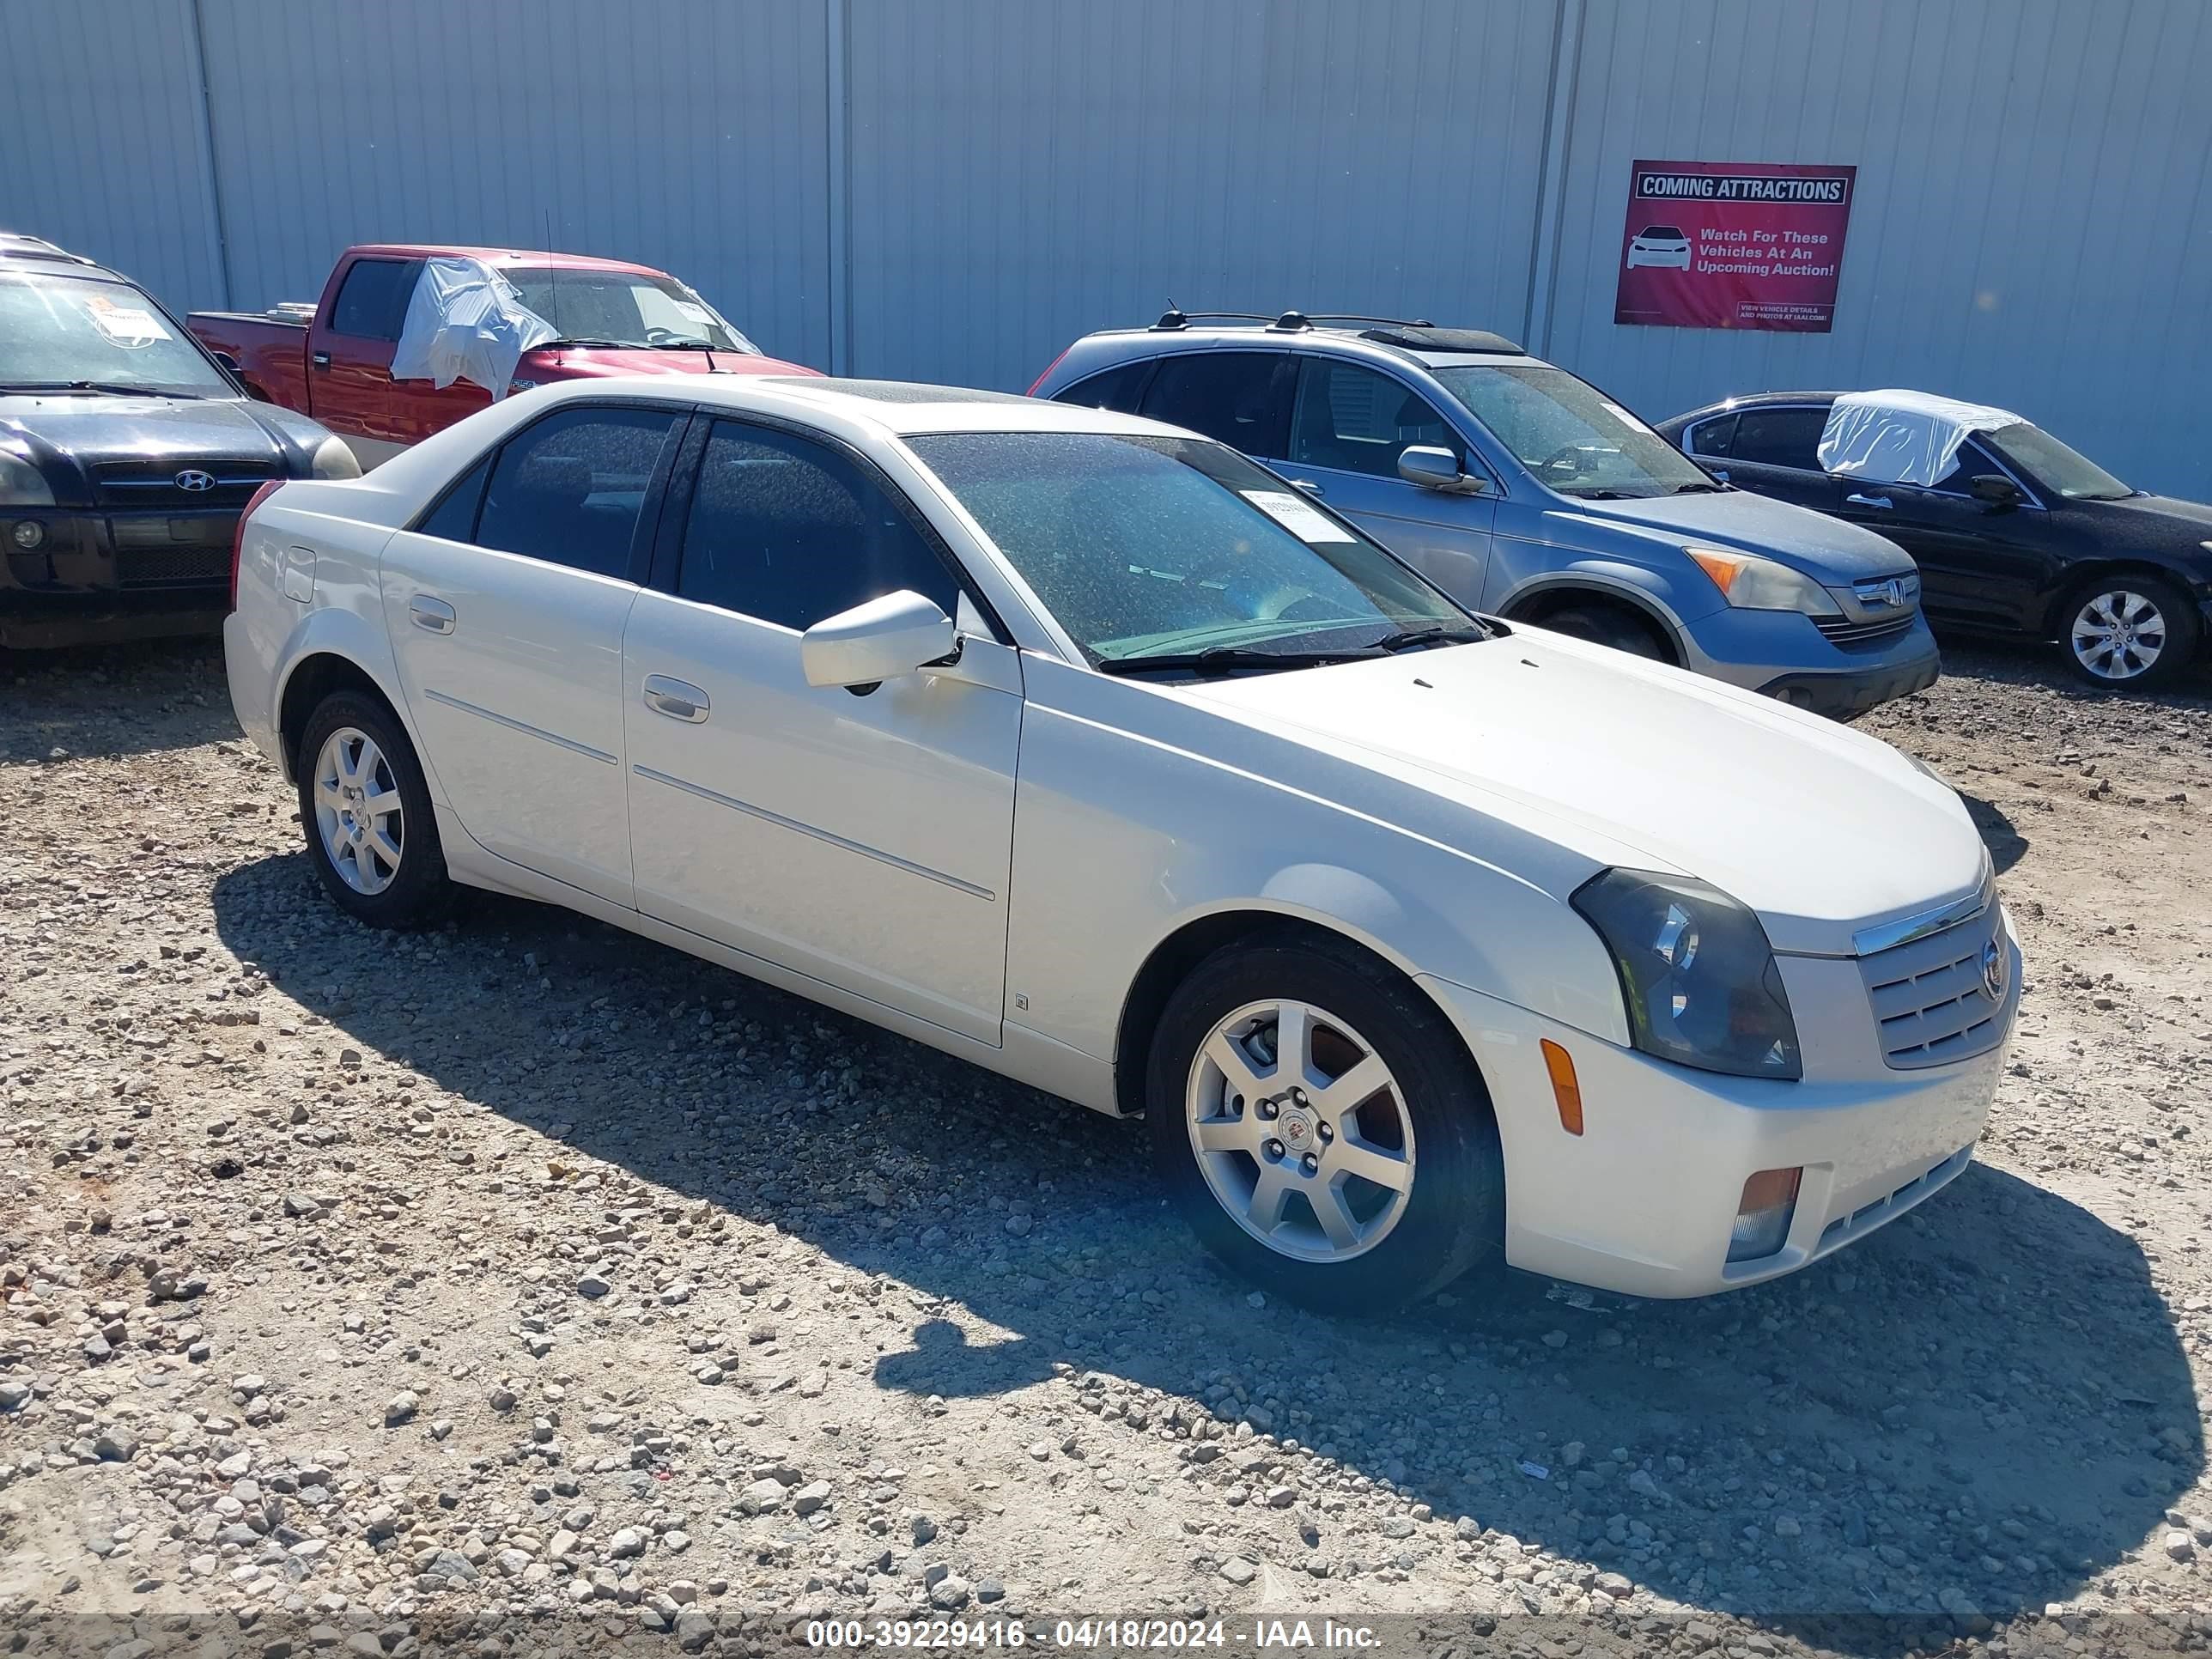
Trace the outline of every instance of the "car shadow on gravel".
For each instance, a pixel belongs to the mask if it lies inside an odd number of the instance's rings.
[[[241,735],[229,703],[219,641],[198,635],[177,639],[40,651],[0,650],[0,706],[6,709],[5,730],[0,730],[0,767],[45,762],[59,748],[67,757],[118,757],[185,748]]]
[[[926,1411],[933,1400],[1012,1395],[1066,1367],[1164,1391],[1176,1405],[1294,1440],[1450,1523],[1464,1518],[1684,1602],[1847,1650],[1904,1652],[2066,1598],[2140,1545],[2203,1469],[2199,1407],[2173,1323],[2135,1240],[2049,1190],[1980,1164],[1913,1214],[1802,1274],[1702,1303],[1632,1303],[1513,1274],[1472,1283],[1391,1320],[1333,1320],[1254,1297],[1209,1266],[1151,1183],[1141,1130],[1051,1101],[899,1038],[658,946],[544,907],[485,897],[407,967],[398,942],[339,917],[297,855],[268,859],[222,875],[211,896],[224,942],[366,1052],[399,1061],[486,1109],[667,1190],[805,1240],[850,1269],[901,1280],[927,1299],[906,1347],[860,1358],[881,1389]],[[1319,1545],[1301,1541],[1293,1513],[1201,1507],[1293,1572],[1318,1555],[1331,1577],[1314,1589],[1340,1610],[1368,1605],[1377,1567],[1422,1573],[1463,1547],[1443,1527],[1386,1536],[1371,1506],[1322,1514]],[[1267,1483],[1236,1439],[1195,1478],[1215,1492]],[[1113,1431],[1076,1419],[1092,1455],[1112,1455]],[[1195,1574],[1183,1593],[1218,1600],[1221,1584]]]
[[[2019,830],[2009,816],[1984,798],[1961,791],[1960,796],[1990,853],[1995,872],[2001,875],[2013,868],[2026,854],[2031,843]]]

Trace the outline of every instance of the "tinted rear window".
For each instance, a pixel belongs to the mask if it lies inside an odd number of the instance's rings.
[[[1740,412],[1729,454],[1735,461],[1812,471],[1820,471],[1816,450],[1828,418],[1828,410],[1817,406],[1745,410]]]

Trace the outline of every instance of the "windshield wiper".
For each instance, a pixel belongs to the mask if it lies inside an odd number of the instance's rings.
[[[1683,483],[1675,487],[1673,493],[1676,495],[1690,493],[1722,493],[1728,486],[1711,482],[1694,482]]]
[[[161,397],[198,400],[205,394],[137,385],[83,380],[68,381],[9,383],[6,391],[31,392],[78,391],[112,395]]]
[[[1441,644],[1450,645],[1479,642],[1493,637],[1492,631],[1477,619],[1473,629],[1459,625],[1437,625],[1399,631],[1372,642],[1371,649],[1391,653],[1419,646]]]
[[[1369,646],[1322,652],[1278,653],[1218,646],[1196,652],[1139,655],[1103,659],[1097,665],[1102,673],[1127,675],[1159,671],[1178,671],[1221,674],[1243,669],[1277,670],[1326,665],[1346,661],[1374,659],[1383,653]]]
[[[1631,492],[1602,487],[1583,487],[1580,488],[1560,488],[1558,493],[1577,499],[1592,500],[1622,500],[1644,498]]]
[[[641,343],[601,338],[576,338],[565,337],[544,343],[538,349],[567,347],[617,349],[653,349]]]

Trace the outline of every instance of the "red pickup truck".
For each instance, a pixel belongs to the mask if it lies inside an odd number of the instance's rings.
[[[818,371],[767,357],[686,285],[665,273],[640,265],[569,254],[448,246],[382,244],[352,246],[338,258],[317,306],[287,304],[260,313],[196,312],[187,317],[188,330],[240,377],[254,397],[308,415],[344,438],[367,468],[489,404],[489,391],[463,380],[440,389],[429,380],[394,380],[390,371],[410,300],[427,259],[449,257],[476,258],[499,272],[562,337],[523,354],[514,372],[514,390],[558,380],[620,375],[716,373],[812,374]]]

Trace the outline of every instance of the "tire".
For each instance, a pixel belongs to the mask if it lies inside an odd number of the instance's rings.
[[[1480,1079],[1443,1017],[1411,987],[1352,947],[1280,938],[1228,945],[1198,964],[1170,997],[1154,1032],[1147,1073],[1146,1116],[1157,1166],[1167,1191],[1206,1249],[1235,1273],[1274,1295],[1328,1313],[1377,1312],[1424,1298],[1473,1269],[1502,1260],[1504,1206],[1504,1164],[1490,1100]],[[1365,1101],[1330,1103],[1321,1091],[1271,1099],[1281,1067],[1266,1068],[1267,1040],[1281,1036],[1286,1006],[1307,1009],[1309,1081],[1351,1077],[1352,1066],[1379,1062],[1387,1075]],[[1273,1170],[1273,1190],[1293,1195],[1273,1205],[1274,1225],[1265,1237],[1261,1179]],[[1253,1087],[1266,1091],[1258,1099],[1239,1092],[1224,1054]],[[1355,1171],[1370,1169],[1388,1178],[1377,1182]]]
[[[411,929],[434,923],[449,913],[457,893],[442,855],[434,816],[421,766],[403,727],[380,701],[355,691],[337,691],[325,698],[307,721],[295,761],[301,819],[311,862],[325,891],[340,908],[365,924],[389,929]],[[350,775],[337,765],[340,756],[350,756]],[[379,812],[376,804],[396,796],[394,806]],[[363,834],[351,835],[349,823],[362,825]],[[345,793],[357,787],[363,793],[357,801]]]
[[[2201,636],[2200,619],[2190,599],[2172,584],[2158,577],[2123,573],[2101,577],[2075,590],[2059,608],[2060,649],[2079,678],[2105,690],[2146,690],[2166,685],[2184,672],[2196,656]]]
[[[1653,624],[1624,606],[1601,602],[1566,604],[1546,614],[1536,625],[1656,662],[1674,664],[1674,655]]]

